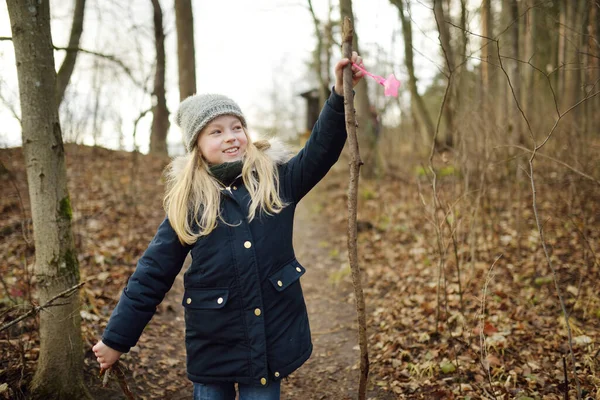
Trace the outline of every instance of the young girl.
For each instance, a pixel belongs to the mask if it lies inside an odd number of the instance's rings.
[[[111,317],[101,340],[92,348],[102,369],[108,368],[135,344],[180,270],[187,255],[191,251],[192,262],[184,277],[185,334],[188,378],[194,383],[194,399],[219,400],[235,400],[234,383],[238,383],[240,400],[280,398],[280,381],[299,367],[309,358],[312,348],[308,317],[299,279],[306,270],[296,259],[292,245],[293,218],[296,205],[325,175],[338,159],[346,139],[342,75],[342,68],[351,61],[344,58],[335,67],[336,83],[304,148],[289,161],[275,146],[263,141],[252,143],[248,135],[245,118],[237,104],[225,96],[208,94],[191,96],[182,102],[175,119],[182,131],[188,154],[170,164],[164,207],[167,215],[136,267]],[[352,65],[354,86],[362,77],[362,73]],[[351,62],[362,64],[361,58],[354,52]]]

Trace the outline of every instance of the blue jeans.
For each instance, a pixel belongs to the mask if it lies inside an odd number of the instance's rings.
[[[235,400],[236,394],[235,388],[233,383],[206,384],[194,383],[193,400]],[[255,386],[240,384],[238,385],[239,393],[239,400],[280,400],[280,381],[272,382],[266,387]]]

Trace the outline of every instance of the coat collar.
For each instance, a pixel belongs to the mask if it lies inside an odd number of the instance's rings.
[[[291,158],[293,154],[290,148],[279,138],[272,138],[270,139],[263,139],[255,141],[254,144],[257,148],[273,160],[276,165],[281,165],[286,163]],[[191,152],[184,155],[175,157],[172,161],[169,173],[172,176],[177,176],[182,172],[192,156]]]

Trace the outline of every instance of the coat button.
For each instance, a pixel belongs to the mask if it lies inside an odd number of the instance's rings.
[[[260,379],[260,382],[263,386],[267,384],[267,382],[266,377],[265,379],[264,377]]]
[[[281,280],[279,280],[278,279],[277,284],[280,288],[281,286],[282,288],[283,284]]]
[[[237,190],[237,187],[235,186],[231,187],[234,189],[232,190]]]
[[[260,316],[261,314],[262,313],[260,308],[256,308],[254,311],[254,312],[256,316]]]
[[[187,304],[191,304],[192,300],[191,298],[187,298],[186,302]]]
[[[302,271],[300,267],[296,267],[296,271],[300,273]]]
[[[224,300],[222,297],[220,297],[217,299],[217,303],[219,304],[222,304]]]
[[[245,241],[244,243],[244,247],[247,249],[251,248],[252,245],[250,241]]]
[[[279,372],[275,372],[274,375],[277,379],[278,378],[280,377],[280,373]]]

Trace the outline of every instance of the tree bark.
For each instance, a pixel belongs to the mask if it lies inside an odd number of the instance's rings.
[[[600,0],[590,0],[589,5],[588,27],[587,46],[588,57],[587,74],[587,78],[586,93],[592,90],[598,90],[598,85],[594,87],[594,83],[600,78],[600,47],[597,43],[599,32],[599,16]],[[595,126],[600,126],[600,117],[597,112],[600,108],[600,96],[597,96],[587,102],[586,125],[588,134],[593,133]]]
[[[438,27],[441,46],[446,62],[446,68],[449,78],[448,84],[450,86],[449,96],[444,110],[442,110],[446,124],[445,141],[446,147],[453,147],[455,140],[454,136],[455,130],[455,112],[457,105],[456,86],[453,75],[456,70],[456,58],[451,43],[451,38],[450,33],[443,8],[442,0],[433,0],[433,8]]]
[[[490,74],[490,54],[493,50],[493,42],[486,38],[491,38],[492,25],[490,0],[483,0],[481,8],[481,26],[482,32],[481,67],[481,78],[482,82],[481,89],[482,102],[481,103],[485,112],[489,111],[488,98],[490,94],[490,81],[491,83]]]
[[[502,60],[511,83],[512,89],[508,85],[502,85],[505,89],[505,100],[506,108],[505,113],[509,134],[512,133],[512,139],[518,143],[523,144],[522,119],[518,112],[517,106],[515,102],[515,98],[520,102],[521,81],[518,68],[519,48],[519,13],[517,0],[504,0],[502,6],[504,27],[506,30],[506,44],[502,48],[502,55],[508,57]],[[512,90],[514,90],[514,97],[512,91]]]
[[[71,229],[72,212],[67,187],[65,158],[56,100],[56,76],[50,27],[49,1],[21,0],[7,0],[10,19],[17,67],[22,118],[22,141],[27,173],[35,242],[35,273],[37,280],[38,303],[43,304],[56,295],[79,283],[79,267]],[[83,384],[83,353],[80,323],[80,310],[79,299],[77,292],[51,309],[40,314],[40,351],[35,374],[32,381],[31,398],[54,399],[85,399],[90,397]]]
[[[177,37],[178,65],[180,101],[196,93],[195,57],[194,31],[193,26],[193,12],[191,0],[175,0],[175,9]]]
[[[345,115],[350,154],[350,173],[348,195],[348,251],[354,289],[357,312],[358,334],[360,353],[360,370],[358,396],[358,400],[365,400],[369,368],[368,349],[367,344],[365,303],[362,286],[361,273],[358,263],[357,236],[357,203],[359,174],[362,163],[359,152],[354,105],[354,97],[352,83],[352,71],[349,65],[344,68],[343,74]],[[352,54],[353,22],[346,16],[343,20],[342,35],[342,56],[350,59]]]
[[[366,79],[362,79],[355,88],[356,95],[355,99],[358,123],[361,128],[361,134],[359,138],[360,146],[364,151],[365,155],[365,162],[363,170],[366,177],[374,177],[377,169],[376,166],[377,160],[376,153],[376,149],[378,141],[378,135],[377,128],[373,121],[372,115],[373,111],[369,99]],[[358,42],[358,36],[355,28],[352,4],[352,0],[340,0],[339,8],[342,22],[346,16],[349,18],[353,27],[353,39],[352,46],[353,50],[360,54]]]
[[[163,27],[163,16],[159,0],[151,0],[154,12],[153,17],[155,38],[156,58],[156,65],[153,96],[153,119],[150,138],[150,153],[160,155],[168,155],[167,143],[166,140],[170,123],[168,119],[169,113],[166,103],[165,82],[165,66],[166,62],[164,41],[165,37]]]
[[[58,108],[64,98],[64,94],[68,85],[75,66],[77,57],[79,52],[77,51],[83,31],[83,27],[85,7],[85,0],[76,0],[68,48],[74,50],[67,50],[65,58],[57,74],[56,81],[56,102]]]
[[[313,20],[316,42],[317,40],[316,47],[313,54],[314,70],[316,74],[318,82],[319,102],[319,109],[323,106],[327,98],[327,91],[329,82],[324,75],[324,70],[322,61],[323,47],[324,47],[323,38],[325,37],[324,32],[321,31],[321,23],[316,16],[312,3],[312,0],[308,0],[309,10]]]
[[[418,91],[417,80],[414,69],[414,60],[412,34],[412,24],[410,19],[404,13],[404,0],[390,0],[390,2],[398,8],[402,27],[403,34],[405,61],[409,76],[409,80],[408,84],[411,95],[411,106],[425,130],[424,134],[425,138],[425,142],[431,142],[435,134],[435,127],[423,100]]]

